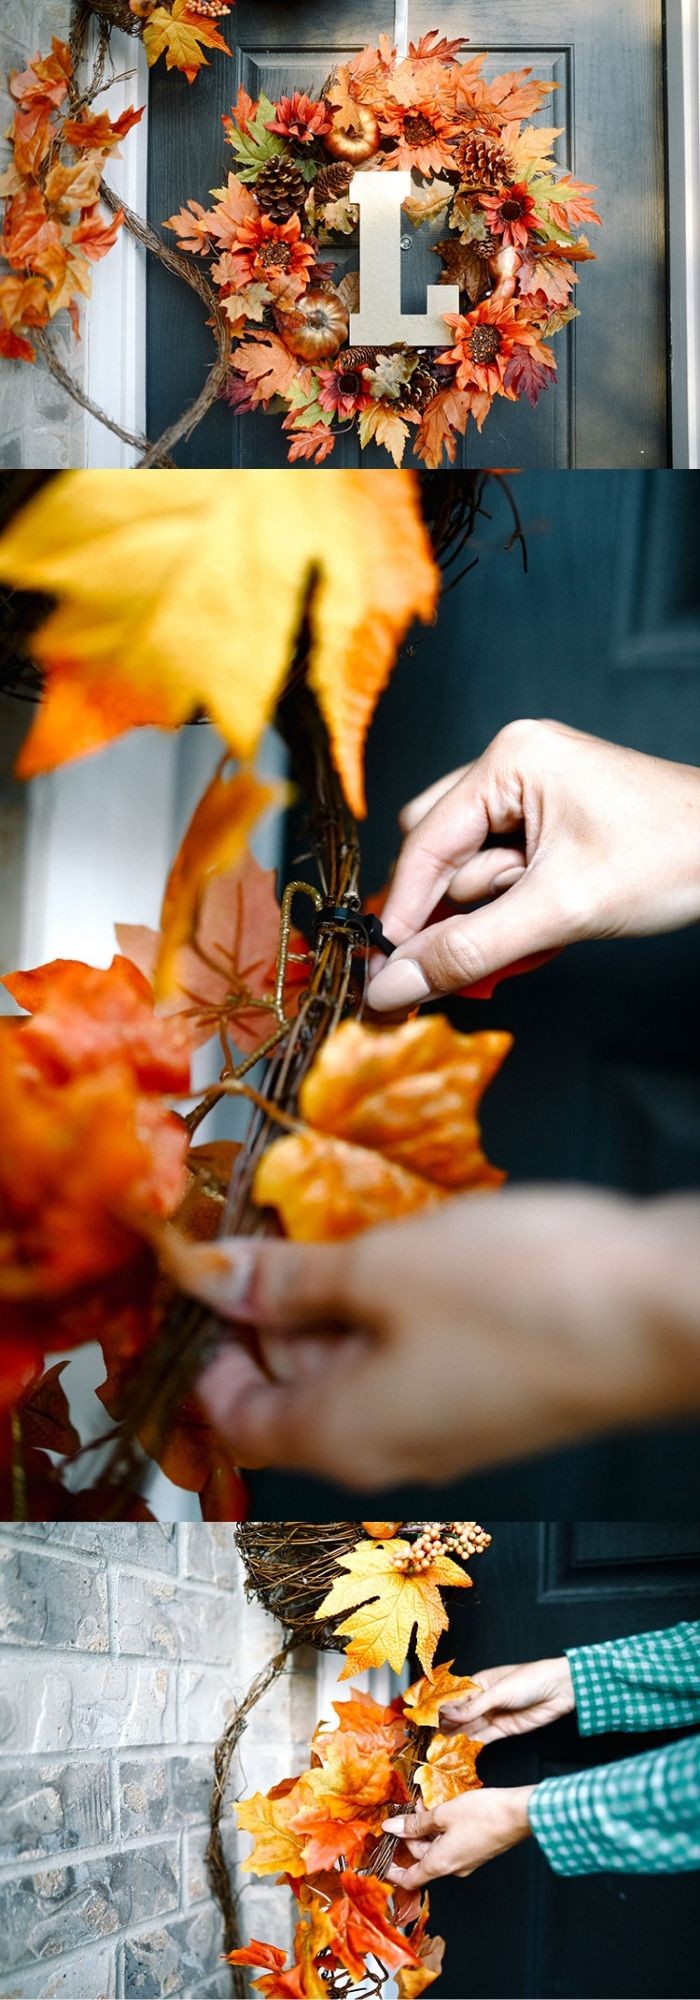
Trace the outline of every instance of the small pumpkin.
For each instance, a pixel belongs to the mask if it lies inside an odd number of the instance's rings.
[[[392,1539],[404,1524],[400,1522],[379,1522],[363,1521],[361,1524],[367,1535],[374,1539],[380,1540],[385,1539]]]
[[[295,306],[287,310],[276,309],[274,317],[277,330],[289,352],[311,363],[315,363],[333,357],[347,344],[349,336],[349,315],[338,293],[331,287],[313,287],[305,292]]]
[[[380,130],[378,121],[369,107],[357,105],[356,109],[359,129],[355,131],[345,130],[335,118],[329,131],[324,137],[324,147],[333,159],[346,161],[357,166],[371,157],[377,150],[380,140]]]

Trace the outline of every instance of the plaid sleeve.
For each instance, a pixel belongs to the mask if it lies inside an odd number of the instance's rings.
[[[700,1737],[685,1739],[642,1756],[543,1782],[532,1793],[529,1811],[531,1828],[553,1871],[568,1876],[605,1872],[658,1874],[700,1869]]]
[[[582,1736],[617,1730],[633,1731],[684,1727],[700,1722],[700,1623],[684,1623],[674,1627],[607,1643],[569,1650],[567,1654],[572,1674],[579,1730]]]

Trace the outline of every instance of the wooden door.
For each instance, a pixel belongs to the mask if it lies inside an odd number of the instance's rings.
[[[605,230],[595,232],[599,262],[582,267],[579,301],[583,316],[557,339],[560,384],[542,398],[536,411],[499,401],[480,439],[473,424],[464,443],[466,465],[650,467],[670,463],[663,12],[660,0],[531,0],[407,0],[410,36],[436,26],[490,51],[489,73],[530,65],[558,85],[553,113],[546,105],[540,121],[565,127],[559,146],[560,160],[586,182],[598,182]],[[225,27],[235,60],[216,54],[191,89],[183,77],[155,68],[150,85],[149,214],[157,228],[189,195],[206,202],[227,171],[227,151],[219,122],[241,83],[255,96],[263,86],[273,98],[297,85],[319,88],[337,58],[394,29],[394,0],[347,0],[337,7],[312,0],[240,0]],[[150,260],[148,299],[148,430],[153,438],[200,389],[213,353],[201,306],[182,284]],[[278,418],[261,415],[238,419],[221,403],[177,455],[178,463],[194,465],[285,465],[286,449]],[[408,308],[424,309],[424,286],[437,275],[426,231],[406,244],[405,301]],[[356,437],[338,442],[331,466],[360,463]],[[374,446],[361,459],[369,467],[387,460]]]
[[[697,1993],[697,1881],[692,1875],[660,1877],[611,1875],[564,1879],[554,1874],[533,1840],[466,1880],[440,1883],[431,1891],[432,1927],[447,1938],[446,1970],[432,1991],[435,1996],[517,1997],[637,2000],[663,1995],[679,2000]],[[567,1648],[667,1626],[700,1616],[700,1525],[687,1523],[494,1520],[492,1549],[473,1567],[476,1589],[455,1595],[450,1607],[450,1646],[462,1671],[560,1654]],[[639,1753],[673,1739],[671,1733],[580,1738],[574,1717],[546,1729],[485,1751],[479,1767],[487,1785],[525,1784]]]
[[[509,522],[503,498],[491,488],[494,521],[482,523],[477,540],[478,566],[443,600],[435,629],[418,638],[396,669],[370,737],[368,763],[369,816],[362,836],[367,891],[382,885],[397,847],[396,817],[401,804],[440,774],[477,754],[505,722],[524,715],[545,715],[657,755],[700,764],[700,479],[694,473],[529,474],[514,482],[529,545],[530,574],[525,577],[517,553],[503,553]],[[697,997],[700,981],[700,934],[697,929],[668,937],[578,946],[535,975],[503,985],[489,1006],[463,1002],[451,1009],[459,1026],[512,1029],[516,1047],[483,1107],[489,1154],[517,1181],[575,1181],[646,1194],[700,1185],[700,1076],[698,1070]],[[517,1515],[644,1516],[656,1507],[678,1519],[695,1508],[698,1485],[696,1431],[643,1435],[561,1453],[525,1467],[467,1480],[430,1497],[436,1512],[470,1518],[482,1511]],[[271,1518],[347,1507],[347,1498],[320,1484],[256,1475],[253,1512]],[[388,1514],[424,1512],[425,1501],[415,1488],[393,1496]]]

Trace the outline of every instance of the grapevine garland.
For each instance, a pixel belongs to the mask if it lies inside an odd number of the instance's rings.
[[[398,1843],[382,1826],[389,1814],[420,1800],[431,1807],[481,1784],[476,1771],[479,1743],[439,1733],[441,1705],[468,1693],[475,1683],[452,1672],[453,1661],[435,1664],[437,1644],[450,1625],[443,1592],[472,1585],[465,1564],[488,1549],[492,1538],[475,1522],[395,1522],[251,1523],[235,1531],[246,1572],[246,1588],[280,1619],[285,1633],[282,1646],[238,1704],[216,1748],[208,1859],[210,1884],[224,1915],[226,1952],[237,1995],[244,1997],[243,1969],[256,1969],[253,1990],[271,2000],[344,2000],[349,1993],[380,1996],[391,1976],[404,2000],[415,2000],[440,1977],[444,1940],[428,1937],[429,1897],[411,1895],[386,1880]],[[402,1668],[415,1640],[423,1675],[387,1706],[352,1687],[348,1699],[333,1704],[337,1721],[315,1729],[308,1770],[236,1805],[238,1827],[253,1836],[254,1848],[243,1868],[292,1886],[298,1915],[292,1955],[256,1939],[240,1946],[235,1898],[223,1857],[221,1826],[232,1759],[252,1707],[277,1679],[296,1644],[342,1647],[346,1656],[342,1681],[370,1665]]]
[[[274,104],[264,95],[254,102],[244,88],[223,124],[235,164],[209,210],[193,199],[167,222],[186,252],[211,260],[211,277],[232,330],[233,350],[225,396],[237,414],[259,407],[282,411],[290,461],[326,462],[342,432],[357,427],[361,448],[376,440],[400,466],[408,445],[429,470],[452,461],[471,416],[481,430],[497,396],[534,405],[556,378],[556,360],[548,341],[575,318],[576,263],[594,256],[580,225],[599,222],[590,187],[556,170],[551,153],[560,128],[540,128],[526,122],[556,87],[534,79],[529,68],[485,81],[485,54],[461,60],[464,40],[449,41],[434,30],[422,37],[401,61],[385,37],[336,70],[318,101],[297,89]],[[415,183],[404,211],[415,228],[437,225],[441,280],[460,290],[460,313],[447,315],[444,350],[349,346],[350,315],[359,305],[359,272],[339,273],[338,253],[356,233],[359,211],[350,198],[351,179],[356,170],[411,170]]]

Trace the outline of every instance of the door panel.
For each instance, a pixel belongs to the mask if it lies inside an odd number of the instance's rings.
[[[700,481],[695,474],[577,474],[526,473],[514,484],[530,551],[527,577],[516,554],[503,553],[509,527],[503,497],[491,490],[492,522],[481,523],[475,547],[479,563],[443,601],[435,629],[417,637],[396,670],[370,735],[368,759],[369,816],[362,835],[366,891],[384,883],[396,849],[399,806],[441,774],[479,753],[499,728],[519,715],[543,715],[660,756],[700,765],[700,571],[689,560],[700,539]],[[697,1025],[700,937],[697,928],[674,936],[580,945],[532,976],[502,985],[489,1005],[457,1002],[450,1011],[461,1028],[504,1027],[515,1035],[514,1052],[485,1100],[484,1123],[488,1155],[508,1169],[512,1181],[579,1181],[646,1194],[700,1186],[700,1085]],[[558,1454],[514,1471],[485,1475],[439,1491],[436,1510],[470,1517],[481,1512],[645,1518],[652,1503],[678,1519],[694,1511],[698,1489],[697,1431],[683,1435],[649,1434]],[[348,1505],[331,1487],[256,1475],[254,1512],[274,1518]],[[425,1503],[416,1488],[381,1498],[376,1514],[415,1514]]]
[[[409,0],[409,30],[416,36],[435,26],[491,51],[486,74],[527,65],[558,86],[554,110],[545,105],[538,122],[565,127],[558,145],[560,162],[585,180],[599,183],[605,230],[595,231],[598,263],[580,267],[581,318],[556,340],[560,381],[535,410],[499,400],[480,439],[473,424],[463,445],[465,465],[652,467],[670,462],[669,430],[662,0],[566,0],[553,9],[552,0]],[[219,123],[242,82],[254,95],[263,84],[271,97],[298,84],[318,89],[336,60],[394,27],[394,0],[350,0],[340,8],[293,0],[240,0],[226,26],[235,59],[214,53],[192,89],[181,76],[156,67],[150,83],[149,216],[157,228],[189,195],[203,201],[223,179],[229,162]],[[199,300],[152,260],[148,272],[148,435],[156,436],[200,389],[213,353]],[[237,419],[221,404],[177,453],[178,464],[285,465],[287,453],[278,418],[260,415]],[[438,224],[433,231],[406,232],[404,296],[407,309],[424,309],[426,284],[437,275],[430,245],[442,234]],[[356,436],[338,441],[331,466],[360,463]],[[361,460],[367,467],[386,463],[385,455],[373,446]],[[355,261],[352,248],[339,253],[340,266]]]
[[[517,1996],[585,1996],[585,2000],[666,1995],[678,2000],[697,1992],[695,1907],[698,1889],[694,1876],[558,1878],[532,1840],[468,1880],[437,1884],[431,1892],[432,1927],[448,1938],[446,1972],[432,1991],[440,1995]],[[458,1670],[472,1673],[504,1662],[559,1655],[567,1646],[590,1644],[700,1616],[700,1526],[695,1524],[489,1520],[494,1545],[474,1569],[475,1591],[455,1594],[450,1607],[450,1653],[454,1650]],[[674,1738],[670,1733],[579,1738],[574,1718],[567,1718],[552,1727],[485,1751],[479,1767],[486,1784],[524,1784],[642,1752]]]
[[[335,63],[361,48],[371,35],[394,34],[394,0],[373,0],[337,6],[292,0],[239,0],[225,28],[233,59],[212,51],[209,69],[201,71],[191,89],[184,77],[155,68],[150,83],[149,214],[156,228],[190,196],[208,205],[210,189],[222,183],[233,162],[221,130],[220,119],[235,101],[240,83],[255,96],[263,87],[273,100],[297,86],[313,92],[322,86]],[[212,342],[200,301],[153,259],[148,266],[148,435],[155,438],[199,391],[212,360]],[[287,462],[287,444],[278,418],[255,414],[240,420],[220,402],[176,455],[178,465],[284,467]],[[360,463],[353,440],[334,463]]]

